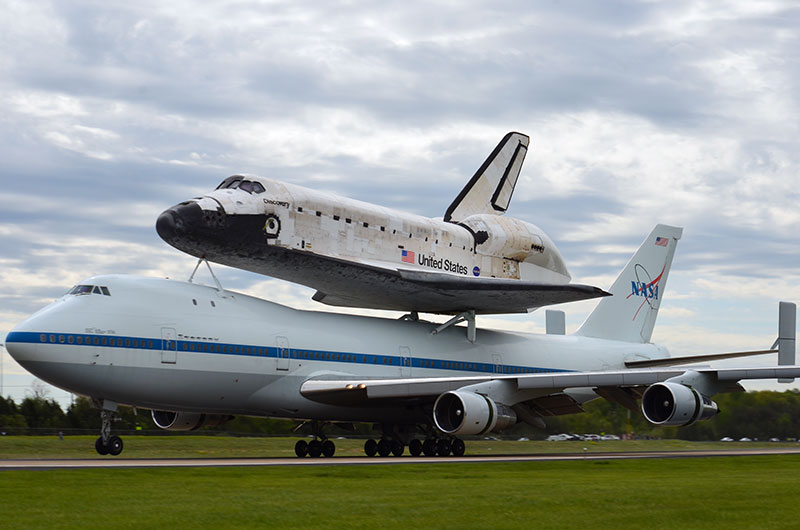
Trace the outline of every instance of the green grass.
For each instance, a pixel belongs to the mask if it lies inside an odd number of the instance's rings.
[[[120,458],[209,458],[232,457],[279,457],[294,456],[294,443],[300,437],[238,438],[226,436],[122,436],[126,446]],[[554,453],[591,453],[625,451],[680,451],[767,447],[776,448],[782,446],[799,447],[798,443],[738,442],[690,442],[679,440],[619,441],[595,442],[551,442],[535,441],[529,442],[482,440],[467,440],[467,455]],[[98,455],[94,449],[95,436],[65,436],[63,441],[56,436],[0,436],[0,459],[7,458],[111,458]],[[342,440],[336,439],[336,456],[363,456],[364,443],[362,439]]]
[[[275,528],[527,528],[545,529],[586,528],[632,528],[679,529],[728,528],[796,529],[800,518],[800,503],[796,501],[795,485],[800,459],[790,456],[614,461],[588,461],[497,464],[440,464],[393,466],[145,469],[21,471],[0,471],[0,520],[3,528],[150,528],[154,527]]]

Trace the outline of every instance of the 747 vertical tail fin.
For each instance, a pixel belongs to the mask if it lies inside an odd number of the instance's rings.
[[[653,229],[625,267],[609,290],[613,296],[602,299],[594,310],[575,334],[606,339],[638,343],[646,343],[650,341],[676,247],[682,233],[682,228],[659,224]]]

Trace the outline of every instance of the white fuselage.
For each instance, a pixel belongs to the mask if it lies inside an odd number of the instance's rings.
[[[655,345],[627,343],[582,337],[479,330],[477,342],[469,343],[462,328],[454,327],[432,336],[436,324],[296,310],[249,296],[184,282],[127,276],[101,276],[86,280],[84,284],[105,287],[110,294],[68,294],[32,316],[13,330],[6,339],[7,350],[21,365],[42,379],[74,393],[140,407],[163,410],[346,421],[387,421],[401,423],[426,423],[419,410],[396,406],[333,406],[309,400],[300,394],[300,386],[308,379],[356,376],[363,378],[399,378],[624,369],[624,360],[667,357],[666,349]],[[592,397],[588,388],[584,398]]]
[[[567,283],[571,279],[562,258],[554,244],[541,229],[527,222],[495,215],[475,215],[458,224],[403,212],[356,200],[279,181],[249,175],[242,177],[261,184],[266,190],[262,193],[246,192],[238,188],[220,188],[196,200],[203,210],[213,212],[221,205],[228,216],[274,216],[279,222],[272,244],[291,250],[309,251],[337,258],[381,266],[415,269],[460,275],[519,279],[552,283]],[[473,233],[485,231],[488,240],[477,245]],[[264,226],[265,235],[271,228]]]

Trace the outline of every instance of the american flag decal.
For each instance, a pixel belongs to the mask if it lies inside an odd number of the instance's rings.
[[[655,245],[658,246],[667,247],[668,243],[668,238],[658,237],[656,237],[655,241]]]
[[[412,251],[402,250],[401,253],[401,261],[405,263],[415,264],[415,253]]]

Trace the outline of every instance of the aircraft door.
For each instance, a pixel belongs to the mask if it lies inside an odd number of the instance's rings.
[[[405,346],[400,346],[399,351],[401,363],[401,377],[411,377],[412,366],[412,362],[410,348]]]
[[[161,362],[165,364],[176,364],[177,358],[177,347],[176,332],[174,328],[165,328],[167,327],[161,329],[162,341],[162,347]]]
[[[276,369],[282,371],[288,371],[290,359],[289,358],[290,353],[289,348],[289,343],[287,338],[282,336],[276,336],[277,360]]]
[[[492,358],[494,366],[494,373],[500,374],[503,373],[502,355],[498,354],[492,354]]]

